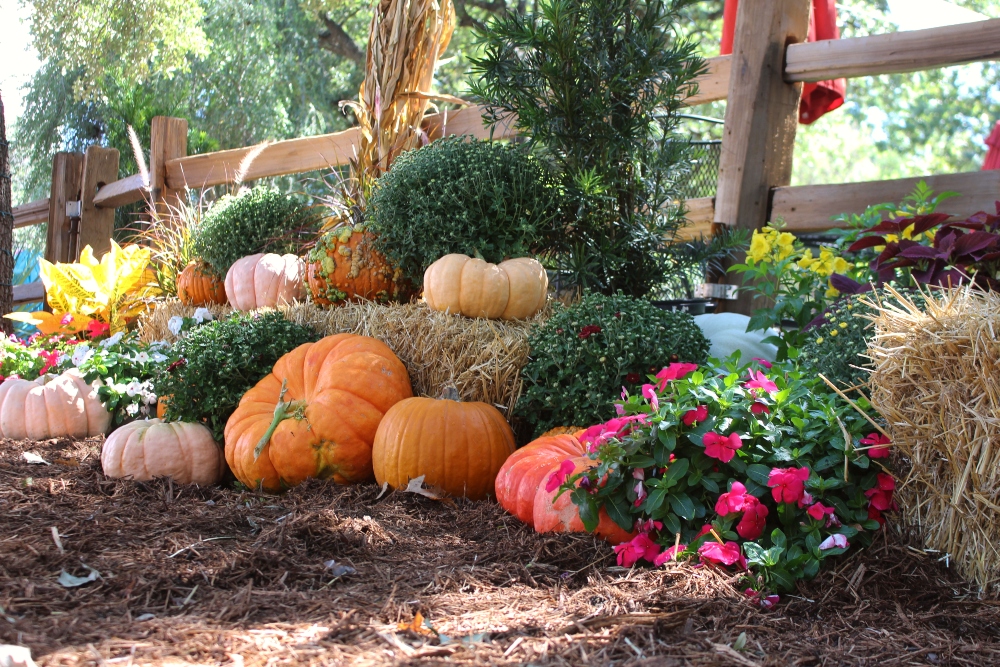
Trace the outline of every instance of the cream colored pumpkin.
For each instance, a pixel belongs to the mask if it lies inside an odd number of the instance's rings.
[[[470,317],[511,320],[531,317],[544,307],[547,298],[548,278],[543,266],[536,260],[529,258],[518,258],[504,261],[497,265],[459,254],[449,254],[436,261],[427,268],[424,275],[424,301],[434,310],[458,313]]]
[[[114,478],[128,477],[138,481],[144,481],[159,477],[170,477],[177,483],[207,485],[217,483],[222,477],[226,466],[223,450],[215,443],[209,430],[201,424],[180,422],[163,422],[159,419],[147,419],[127,423],[116,430],[106,439],[101,454],[101,462],[105,475]]]
[[[71,369],[57,376],[47,375],[32,381],[9,378],[0,383],[0,437],[19,440],[23,439],[42,440],[59,437],[84,438],[106,433],[112,418],[98,397],[97,388],[102,384],[99,380],[91,384],[86,382],[77,369]]]
[[[273,253],[249,255],[236,261],[228,270],[225,281],[225,292],[230,305],[237,310],[246,311],[264,307],[271,307],[305,299],[305,266],[302,259],[293,254],[279,255]]]

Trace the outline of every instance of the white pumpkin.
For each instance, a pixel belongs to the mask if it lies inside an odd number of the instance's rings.
[[[304,300],[306,292],[305,275],[305,265],[302,259],[293,254],[279,255],[273,253],[250,255],[238,260],[228,270],[225,281],[225,292],[230,305],[237,310],[244,311],[290,303],[296,300]]]
[[[97,390],[102,383],[98,380],[88,384],[77,369],[71,369],[57,376],[47,375],[31,381],[9,378],[0,383],[0,438],[42,440],[59,437],[84,438],[106,433],[110,425],[111,416],[98,397]]]
[[[170,477],[178,483],[208,485],[218,482],[223,476],[226,465],[223,450],[215,443],[209,430],[201,424],[180,422],[164,422],[155,418],[129,422],[116,430],[106,439],[101,454],[101,462],[105,475],[114,478],[126,477],[139,481],[146,481],[158,477]]]
[[[777,347],[771,344],[762,342],[766,337],[779,335],[777,331],[773,330],[746,332],[750,317],[735,313],[713,313],[695,316],[694,319],[710,343],[709,356],[718,359],[729,357],[738,349],[741,353],[741,360],[748,363],[753,357],[773,361],[777,355]]]

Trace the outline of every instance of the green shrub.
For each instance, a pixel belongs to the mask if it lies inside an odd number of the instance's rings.
[[[608,296],[586,292],[579,302],[569,307],[558,307],[553,315],[529,336],[531,358],[524,370],[525,392],[518,404],[517,413],[533,426],[536,435],[556,426],[586,426],[607,420],[614,415],[613,406],[625,385],[631,391],[649,381],[647,375],[656,373],[673,361],[702,363],[706,360],[709,344],[692,317],[686,313],[665,311],[646,301],[619,294]]]
[[[169,397],[165,419],[204,423],[212,432],[217,442],[221,443],[226,422],[236,408],[243,394],[268,374],[280,357],[302,344],[317,340],[319,336],[312,329],[287,321],[279,312],[269,312],[261,314],[240,314],[226,320],[214,321],[193,329],[174,344],[171,362],[157,378],[154,386],[156,395]]]
[[[194,252],[207,262],[220,276],[224,276],[232,264],[240,258],[262,252],[287,253],[299,253],[304,244],[314,236],[320,218],[316,212],[295,198],[267,187],[256,187],[234,196],[226,195],[213,204],[205,214],[202,221],[193,231]]]
[[[377,182],[368,207],[369,221],[378,238],[378,249],[416,285],[421,285],[425,268],[445,254],[462,253],[496,263],[508,258],[537,254],[553,244],[559,229],[561,195],[552,175],[542,163],[529,155],[519,146],[449,137],[401,155]]]

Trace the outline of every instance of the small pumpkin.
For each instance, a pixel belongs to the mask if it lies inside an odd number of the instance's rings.
[[[533,504],[533,526],[538,533],[559,532],[587,532],[579,513],[579,508],[573,503],[570,493],[564,492],[556,498],[559,493],[559,488],[547,492],[545,482],[538,486]],[[598,513],[599,522],[593,534],[613,544],[618,544],[630,540],[634,537],[634,533],[623,529],[611,519],[603,506]],[[597,465],[597,462],[585,456],[568,459],[574,463],[574,468],[570,475],[574,475]],[[554,467],[557,469],[561,462]]]
[[[363,482],[372,478],[372,447],[379,424],[388,410],[398,402],[413,395],[406,368],[385,344],[375,339],[354,334],[338,334],[302,345],[280,358],[271,373],[245,394],[225,426],[225,456],[237,479],[246,485],[274,491],[297,485],[309,477],[330,478],[339,483]]]
[[[534,503],[537,490],[544,486],[549,477],[565,459],[586,455],[586,449],[575,436],[568,434],[544,435],[514,452],[504,463],[496,478],[496,497],[501,506],[523,522],[534,525]]]
[[[237,310],[247,311],[265,307],[272,307],[305,299],[304,262],[294,254],[278,255],[273,253],[249,255],[238,260],[228,269],[225,281],[225,292],[230,305]]]
[[[225,459],[221,448],[215,443],[209,430],[201,424],[178,422],[165,423],[158,419],[147,419],[129,422],[115,430],[106,440],[101,450],[101,462],[105,475],[112,478],[128,477],[138,481],[144,481],[159,477],[170,477],[177,483],[207,485],[219,482],[225,471]]]
[[[156,417],[162,420],[165,417],[170,397],[171,396],[161,396],[157,398],[156,411]]]
[[[224,304],[227,300],[224,281],[217,276],[207,263],[201,260],[196,260],[191,262],[178,274],[176,283],[178,299],[186,305],[201,306],[213,304]]]
[[[407,297],[407,290],[402,288],[401,271],[392,267],[381,253],[376,251],[374,245],[375,236],[362,224],[344,224],[323,234],[308,255],[307,272],[308,287],[314,302],[323,307],[363,299],[373,300],[382,303],[401,300]]]
[[[57,376],[46,375],[30,381],[21,379],[9,378],[0,383],[0,437],[18,440],[23,439],[42,440],[59,437],[84,438],[105,433],[111,424],[111,416],[102,403],[96,391],[102,382],[87,383],[77,369],[71,369]]]
[[[497,409],[487,403],[459,401],[457,391],[450,387],[440,399],[420,397],[400,401],[388,411],[378,428],[373,446],[373,463],[376,482],[396,488],[405,487],[411,479],[423,476],[425,485],[439,488],[451,496],[464,496],[478,501],[494,494],[494,483],[498,472],[506,459],[515,451],[515,441],[511,428]]]
[[[524,258],[507,260],[497,265],[459,254],[449,254],[437,260],[426,269],[424,276],[424,301],[434,310],[458,313],[470,317],[511,320],[531,317],[543,308],[547,299],[548,279],[544,268],[536,259]]]

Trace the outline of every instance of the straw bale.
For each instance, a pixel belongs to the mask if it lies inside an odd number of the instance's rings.
[[[897,487],[904,525],[916,530],[928,548],[935,549],[954,563],[960,574],[984,590],[1000,591],[1000,338],[1000,294],[963,287],[928,293],[924,309],[890,289],[898,303],[870,303],[876,310],[876,334],[869,344],[869,354],[876,367],[871,377],[872,403],[886,419],[895,447],[911,466]]]
[[[307,302],[278,308],[289,320],[312,328],[323,335],[349,332],[374,337],[386,343],[407,367],[415,395],[438,397],[446,386],[453,383],[463,400],[487,402],[496,406],[509,418],[523,387],[521,371],[528,361],[528,333],[532,325],[543,320],[548,314],[544,312],[530,320],[509,322],[497,320],[475,319],[433,311],[422,303],[384,305],[370,302],[348,304],[328,310]],[[174,315],[191,316],[195,309],[174,300],[165,300],[140,320],[139,329],[142,340],[176,340],[167,328],[167,323]],[[216,317],[225,315],[231,309],[217,306],[211,309]]]

